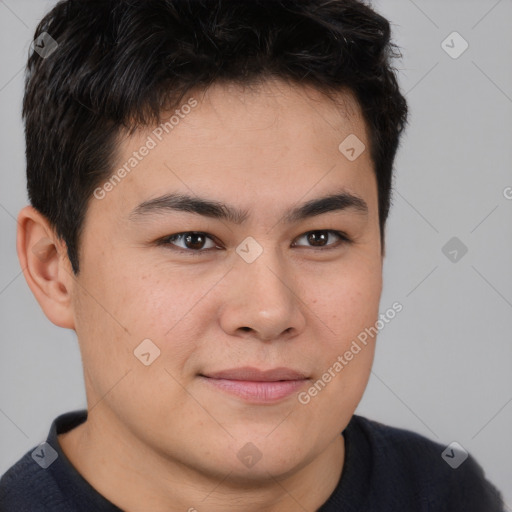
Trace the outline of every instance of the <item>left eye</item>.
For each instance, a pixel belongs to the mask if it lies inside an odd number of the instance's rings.
[[[306,233],[297,239],[305,238],[308,243],[312,244],[312,247],[325,247],[330,248],[334,245],[336,247],[341,244],[350,242],[349,238],[343,233],[339,231],[333,230],[318,230],[312,231]],[[341,241],[337,244],[326,244],[329,239],[330,235],[335,235]],[[295,243],[292,245],[296,245]]]
[[[165,245],[168,244],[173,245],[177,245],[175,242],[179,240],[181,242],[186,245],[183,247],[178,245],[181,249],[187,250],[190,252],[197,252],[205,249],[204,246],[206,240],[210,240],[212,242],[212,246],[206,248],[209,249],[216,247],[215,243],[213,243],[213,239],[209,236],[202,232],[185,232],[168,236],[162,239],[160,243]]]

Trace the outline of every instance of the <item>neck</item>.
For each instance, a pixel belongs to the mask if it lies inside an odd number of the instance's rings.
[[[126,429],[114,421],[107,421],[99,414],[90,415],[87,421],[69,432],[59,435],[59,442],[64,452],[78,472],[102,495],[121,509],[131,512],[150,510],[157,512],[202,512],[206,510],[210,512],[254,512],[264,510],[268,512],[295,512],[299,510],[317,510],[330,496],[338,484],[344,463],[345,447],[343,435],[338,435],[327,446],[325,450],[310,461],[306,461],[298,468],[292,468],[286,475],[275,477],[269,474],[264,481],[249,480],[230,473],[224,474],[220,471],[215,474],[207,473],[155,452],[152,448],[137,439]]]

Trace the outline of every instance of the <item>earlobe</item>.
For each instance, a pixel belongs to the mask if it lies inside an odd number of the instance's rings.
[[[73,276],[67,255],[66,244],[56,236],[47,219],[31,206],[25,206],[18,215],[17,241],[17,252],[21,267],[28,285],[45,314],[51,322],[60,327],[74,329],[74,321],[72,301]]]

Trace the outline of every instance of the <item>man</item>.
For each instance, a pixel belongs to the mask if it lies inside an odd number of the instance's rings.
[[[390,62],[395,53],[388,21],[357,0],[276,1],[64,0],[39,23],[29,63],[23,110],[26,124],[28,190],[31,204],[20,212],[17,249],[26,280],[47,317],[56,325],[76,331],[81,351],[87,395],[87,411],[73,411],[54,420],[47,442],[28,452],[0,481],[1,511],[272,511],[502,511],[500,495],[471,456],[454,469],[441,456],[444,447],[414,433],[389,427],[353,414],[366,387],[373,360],[381,291],[385,225],[389,209],[393,161],[408,114]],[[401,308],[397,302],[387,310],[396,314]]]

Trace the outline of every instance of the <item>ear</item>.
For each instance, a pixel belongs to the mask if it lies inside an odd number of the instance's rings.
[[[17,241],[17,254],[27,283],[45,314],[51,322],[58,326],[71,329],[75,327],[72,302],[72,292],[75,279],[67,253],[66,244],[56,236],[47,219],[31,206],[25,206],[18,215]]]

